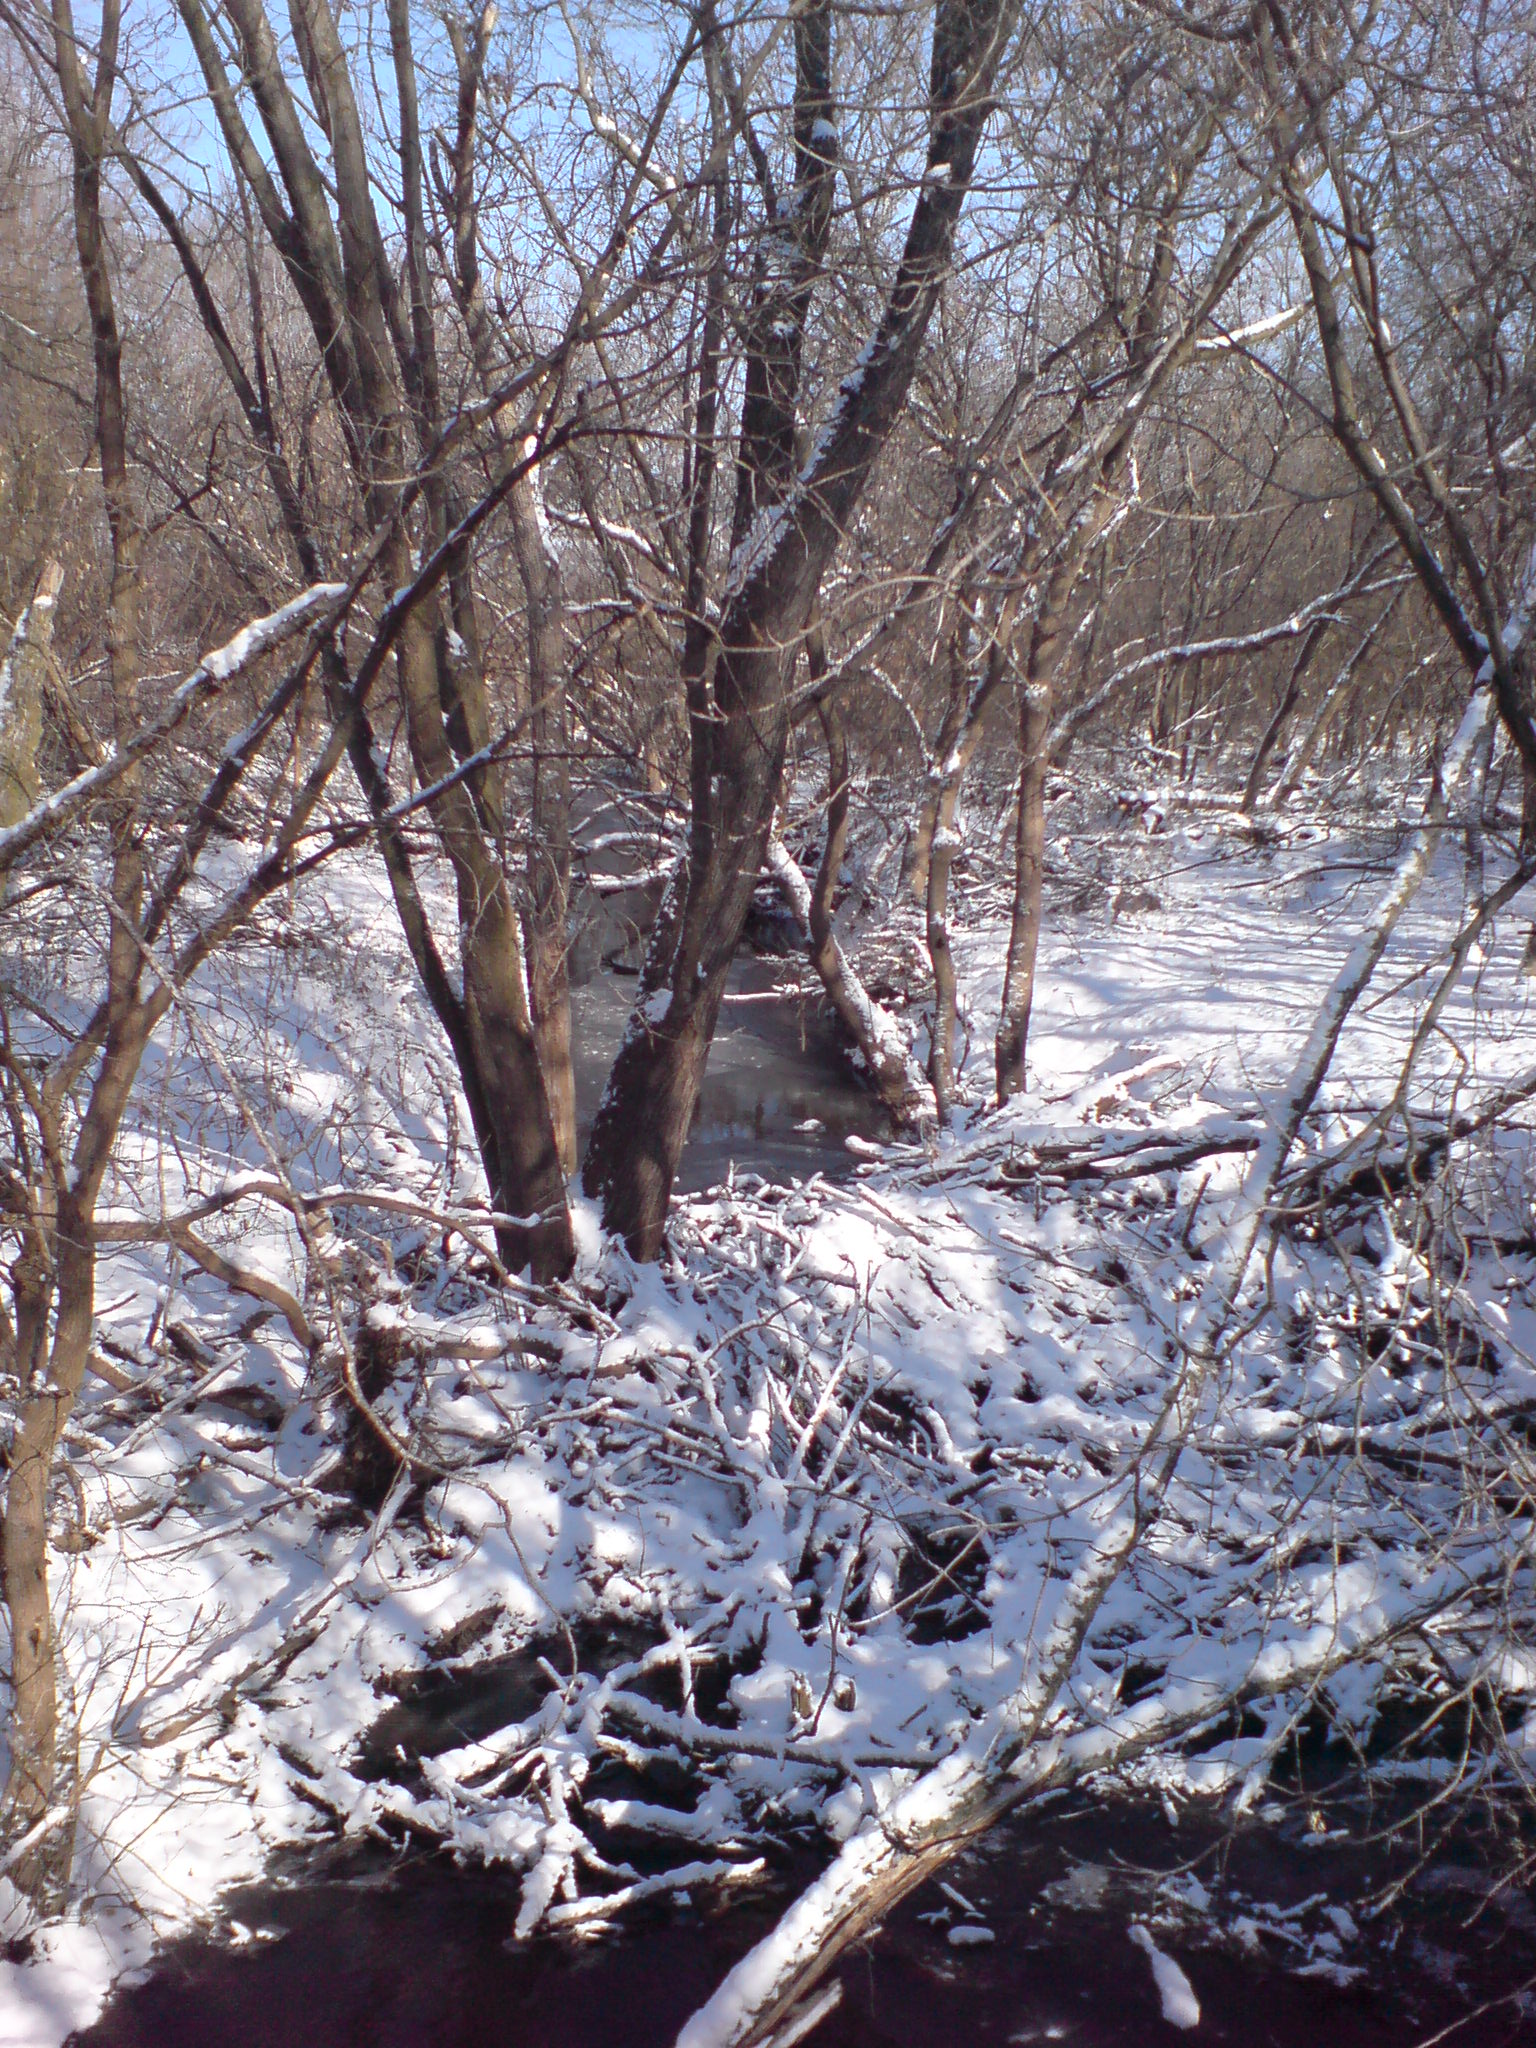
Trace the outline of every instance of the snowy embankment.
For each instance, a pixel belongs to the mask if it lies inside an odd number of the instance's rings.
[[[56,1533],[56,1597],[80,1760],[75,1919],[35,1935],[33,1960],[0,1963],[0,2043],[58,2040],[160,1933],[207,1913],[276,1846],[319,1834],[423,1832],[523,1873],[518,1930],[597,1928],[646,1894],[753,1881],[766,1837],[802,1825],[847,1842],[869,1816],[896,1814],[932,1765],[985,1766],[1073,1567],[1094,1548],[1169,1397],[1207,1260],[1286,1073],[1380,879],[1332,848],[1238,849],[1212,820],[1136,851],[1137,887],[1058,893],[1032,1027],[1033,1091],[1007,1113],[973,1117],[934,1148],[894,1148],[846,1182],[770,1187],[751,1174],[678,1204],[667,1260],[636,1269],[581,1211],[582,1268],[563,1290],[497,1284],[444,1076],[365,873],[337,872],[330,930],[294,951],[279,982],[229,961],[160,1047],[114,1212],[121,1220],[181,1214],[275,1153],[298,1188],[348,1187],[314,1272],[283,1208],[255,1195],[198,1224],[231,1259],[289,1291],[317,1333],[311,1359],[280,1315],[142,1242],[107,1255],[99,1289],[103,1367],[74,1423]],[[1045,1727],[1017,1768],[1021,1787],[1108,1767],[1179,1796],[1258,1797],[1271,1759],[1314,1703],[1363,1747],[1384,1696],[1440,1703],[1478,1681],[1504,1725],[1478,1752],[1386,1760],[1437,1777],[1525,1771],[1524,1694],[1536,1684],[1529,1577],[1536,1344],[1527,1142],[1517,1130],[1457,1149],[1423,1201],[1397,1208],[1367,1190],[1314,1213],[1319,1174],[1347,1178],[1369,1119],[1389,1101],[1467,910],[1464,868],[1448,847],[1353,1021],[1286,1183],[1298,1216],[1274,1244],[1131,1554],[1093,1615]],[[1536,1063],[1522,927],[1510,916],[1472,941],[1434,1020],[1388,1152],[1477,1107]],[[363,1732],[433,1659],[479,1663],[534,1642],[546,1661],[531,1707],[472,1742],[384,1769]],[[346,1311],[386,1369],[375,1404],[421,1462],[413,1485],[380,1486],[364,1513],[344,1490],[359,1468],[323,1343],[326,1316]],[[1004,933],[978,900],[957,938],[979,1040],[989,1035]],[[0,1934],[24,1927],[0,1875]]]

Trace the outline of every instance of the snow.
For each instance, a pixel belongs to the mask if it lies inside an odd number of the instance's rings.
[[[1161,2002],[1163,2019],[1171,2025],[1186,2030],[1198,2027],[1200,2019],[1200,2006],[1188,1978],[1178,1963],[1156,1946],[1150,1933],[1144,1925],[1137,1923],[1129,1928],[1130,1939],[1148,1957]]]
[[[98,1928],[67,1920],[41,1930],[32,1936],[32,1953],[26,1961],[0,1960],[0,2048],[53,2048],[69,2034],[91,2024],[99,2014],[114,1981],[121,1976],[130,1957],[147,1958],[150,1943],[144,1937],[122,1949]],[[0,1879],[0,1927],[4,1926],[6,1880]]]
[[[992,1929],[979,1925],[962,1924],[949,1927],[946,1937],[949,1946],[959,1948],[988,1945],[996,1941]]]
[[[809,455],[784,497],[759,507],[748,530],[731,556],[721,583],[718,604],[722,614],[771,559],[780,540],[797,519],[829,449],[833,445],[861,391],[885,337],[878,327],[863,342],[853,364],[840,382],[836,400],[815,438]]]
[[[1226,333],[1200,339],[1195,344],[1196,355],[1222,353],[1271,339],[1305,319],[1312,309],[1309,301],[1301,301],[1244,324]]]
[[[219,685],[229,680],[259,655],[292,635],[299,627],[340,602],[346,596],[347,586],[339,583],[317,584],[271,614],[241,628],[228,643],[204,656],[200,668],[203,675]],[[182,689],[189,690],[197,672]]]
[[[582,1788],[605,1743],[692,1755],[691,1805],[589,1809],[679,1856],[653,1883],[663,1893],[752,1882],[740,1848],[771,1816],[824,1827],[836,1859],[684,2033],[691,2048],[724,2041],[789,1966],[818,1949],[865,1884],[984,1781],[995,1742],[1022,1793],[1107,1768],[1190,1795],[1258,1798],[1291,1698],[1323,1686],[1345,1726],[1363,1727],[1420,1641],[1416,1683],[1475,1673],[1523,1703],[1536,1662],[1513,1617],[1529,1597],[1529,1518],[1480,1505],[1522,1440],[1501,1421],[1536,1399],[1536,1307],[1528,1261],[1477,1247],[1454,1284],[1377,1208],[1349,1253],[1293,1235],[1264,1267],[1272,1298],[1192,1396],[1187,1449],[1129,1550],[1124,1481],[1154,1437],[1214,1264],[1253,1224],[1253,1159],[1269,1167],[1330,986],[1358,972],[1361,927],[1410,854],[1308,829],[1260,850],[1171,791],[1142,785],[1165,829],[1057,835],[1056,845],[1119,861],[1156,905],[1106,924],[1116,876],[1082,909],[1074,851],[1046,927],[1026,1098],[927,1145],[872,1147],[851,1183],[768,1187],[751,1175],[675,1204],[666,1262],[637,1269],[577,1201],[578,1272],[566,1291],[496,1286],[440,1215],[485,1241],[491,1225],[444,1056],[403,963],[383,879],[342,856],[297,943],[277,958],[231,953],[190,992],[197,1028],[157,1039],[105,1209],[109,1224],[229,1199],[201,1228],[324,1318],[290,1214],[258,1192],[273,1171],[227,1088],[209,1089],[215,1047],[301,1187],[336,1197],[328,1242],[373,1327],[396,1333],[410,1363],[380,1400],[389,1421],[452,1473],[413,1511],[346,1517],[326,1490],[344,1411],[284,1324],[142,1241],[103,1253],[99,1328],[160,1390],[140,1400],[91,1381],[70,1444],[80,1503],[60,1520],[54,1563],[60,1629],[89,1775],[76,1849],[77,1900],[108,1873],[138,1909],[58,1922],[0,1982],[0,2041],[56,2042],[161,1938],[320,1827],[316,1799],[354,1836],[407,1825],[522,1874],[521,1928],[600,1926],[653,1880],[597,1869]],[[1391,1087],[1468,901],[1461,847],[1438,832],[1400,905],[1387,968],[1347,1019],[1334,1077],[1291,1146],[1293,1174],[1343,1156]],[[560,1681],[520,1721],[437,1756],[419,1781],[362,1775],[358,1739],[445,1635],[490,1609],[474,1658],[541,1644]],[[1517,965],[1529,898],[1482,938],[1485,957],[1450,997],[1414,1084],[1424,1117],[1525,1073],[1536,997]],[[951,924],[977,1017],[995,1014],[1007,928],[961,877]],[[1050,1694],[1065,1573],[1113,1554],[1065,1693]],[[572,1674],[556,1625],[639,1628],[645,1644],[608,1672]],[[1181,1739],[1253,1687],[1280,1695],[1267,1728],[1182,1754]],[[918,1537],[958,1522],[976,1541],[974,1577],[922,1590]],[[1519,1156],[1510,1148],[1465,1161],[1467,1213],[1519,1197]],[[725,1660],[733,1729],[687,1705],[690,1675]],[[1199,2010],[1182,1971],[1139,1929],[1166,2012]],[[1426,1337],[1438,1315],[1486,1342],[1449,1374]],[[214,1361],[202,1368],[148,1342],[170,1323],[190,1325]],[[1141,1171],[1146,1148],[1210,1148],[1192,1163]],[[1361,1344],[1366,1318],[1404,1335],[1403,1353]],[[1129,1702],[1122,1681],[1132,1657],[1161,1675]],[[996,821],[978,802],[968,838],[983,849]],[[950,1934],[961,1948],[987,1932],[972,1912]]]
[[[0,721],[4,718],[7,706],[14,688],[14,666],[17,652],[25,646],[29,633],[33,605],[29,603],[19,614],[4,659],[0,663]]]
[[[783,498],[760,506],[749,527],[731,557],[722,580],[718,603],[723,612],[771,558],[780,536],[797,516],[804,494],[803,481],[799,480]]]

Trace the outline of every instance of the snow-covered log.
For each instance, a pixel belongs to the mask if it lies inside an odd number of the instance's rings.
[[[934,1096],[894,1018],[870,995],[851,960],[830,928],[815,936],[811,885],[777,832],[769,838],[767,866],[802,931],[812,944],[812,959],[837,1013],[863,1057],[872,1085],[900,1128],[931,1126],[935,1117]]]
[[[1487,676],[1480,677],[1442,765],[1438,789],[1368,922],[1333,981],[1292,1070],[1280,1111],[1261,1140],[1235,1203],[1206,1245],[1209,1274],[1190,1316],[1172,1329],[1179,1363],[1153,1422],[1094,1508],[1089,1537],[1044,1629],[1021,1646],[1019,1684],[958,1749],[866,1821],[830,1867],[728,1978],[679,2036],[678,2048],[737,2048],[768,2040],[824,1975],[843,1946],[877,1922],[899,1898],[1024,1795],[1075,1775],[1066,1760],[1090,1756],[1078,1769],[1103,1768],[1129,1753],[1137,1737],[1111,1717],[1077,1736],[1053,1731],[1053,1721],[1096,1617],[1155,1522],[1198,1421],[1286,1161],[1326,1077],[1343,1029],[1428,869],[1442,816],[1456,801],[1495,711]],[[1340,1647],[1326,1638],[1309,1653],[1299,1649],[1239,1677],[1228,1698],[1275,1678],[1275,1688],[1321,1674]],[[1129,1715],[1139,1737],[1161,1717],[1188,1711],[1189,1703],[1169,1693]],[[1523,609],[1509,629],[1517,641],[1526,626]]]

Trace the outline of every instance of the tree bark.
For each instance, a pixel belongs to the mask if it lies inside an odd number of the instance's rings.
[[[814,885],[810,885],[788,849],[776,835],[769,842],[768,867],[809,942],[812,962],[840,1019],[861,1054],[874,1090],[900,1130],[932,1125],[936,1104],[893,1018],[871,996],[837,938],[832,917],[836,882],[846,854],[849,820],[849,764],[846,740],[834,703],[819,706],[829,752],[829,787],[825,844]]]
[[[965,640],[963,631],[952,637],[950,684],[944,712],[925,779],[917,817],[903,853],[899,883],[918,901],[926,901],[929,888],[929,862],[946,783],[945,769],[962,737],[967,724],[968,695],[963,664],[955,659]]]
[[[84,1378],[94,1314],[93,1210],[147,1035],[142,1005],[135,1003],[143,968],[139,944],[144,878],[137,825],[141,770],[135,765],[116,781],[108,813],[111,848],[110,917],[102,1057],[62,1180],[59,1173],[59,1110],[47,1083],[41,1098],[49,1125],[49,1185],[27,1233],[20,1333],[22,1399],[11,1454],[0,1566],[13,1643],[12,1765],[5,1796],[7,1823],[19,1835],[42,1819],[54,1804],[60,1764],[56,1658],[47,1569],[49,1487],[57,1447]],[[94,82],[87,84],[68,0],[52,0],[53,51],[71,152],[77,254],[91,323],[97,444],[112,550],[106,633],[116,743],[123,749],[138,726],[141,527],[128,473],[120,340],[102,224],[102,167],[116,75],[120,21],[118,0],[105,0]],[[68,1872],[73,1830],[45,1835],[10,1874],[19,1887],[41,1902],[53,1899]]]
[[[532,1028],[547,1093],[555,1143],[565,1175],[576,1172],[575,1102],[568,962],[571,871],[568,677],[563,580],[545,517],[543,485],[536,466],[508,492],[508,509],[515,553],[525,596],[532,783],[523,932]],[[440,197],[452,226],[452,286],[467,329],[477,376],[488,396],[505,369],[484,297],[479,261],[474,159],[479,101],[495,8],[485,7],[468,34],[457,19],[447,23],[458,79],[457,127],[448,177],[440,184]],[[536,451],[515,436],[507,443],[508,420],[495,419],[503,466]]]
[[[544,519],[542,489],[535,469],[508,499],[515,550],[526,596],[532,778],[524,937],[532,1024],[563,1172],[573,1175],[577,1166],[569,974],[569,904],[571,877],[569,719],[561,569]]]
[[[996,1098],[1001,1105],[1025,1087],[1025,1059],[1042,922],[1046,779],[1049,763],[1045,742],[1050,729],[1053,695],[1050,673],[1041,674],[1033,658],[1021,689],[1020,737],[1021,767],[1015,849],[1015,877],[1010,932],[1001,1014],[995,1042]]]
[[[44,565],[31,600],[18,617],[0,673],[0,829],[17,823],[37,800],[40,788],[37,755],[42,733],[42,711],[55,603],[62,580],[62,567],[53,561]]]
[[[288,202],[282,196],[244,123],[199,0],[178,0],[227,143],[307,313],[342,423],[368,520],[383,535],[378,580],[386,592],[408,587],[413,577],[410,542],[400,519],[400,484],[412,471],[404,430],[407,397],[424,425],[431,425],[432,381],[429,317],[412,327],[402,312],[375,213],[363,132],[344,52],[325,0],[304,0],[295,40],[329,141],[336,216],[333,222],[325,179],[310,149],[260,0],[228,0],[244,68]],[[490,729],[482,677],[454,674],[425,618],[405,618],[395,642],[395,665],[415,771],[423,786],[440,789],[429,810],[455,880],[463,991],[451,1044],[461,1069],[493,1198],[507,1221],[497,1227],[502,1258],[544,1280],[569,1272],[574,1251],[560,1151],[525,988],[520,921],[500,855],[502,796],[497,772],[488,766],[466,779],[455,774],[457,761],[485,744]],[[406,908],[417,926],[425,920],[412,889]],[[392,882],[404,880],[398,846],[389,865]]]
[[[1292,665],[1285,689],[1255,751],[1240,803],[1240,809],[1244,815],[1251,815],[1257,804],[1265,772],[1283,729],[1295,708],[1312,656],[1326,635],[1328,623],[1320,619],[1310,629]]]
[[[954,234],[991,102],[991,86],[1014,23],[1012,0],[940,0],[934,28],[926,177],[917,199],[896,280],[862,366],[847,378],[814,456],[781,502],[760,512],[734,555],[724,600],[714,689],[715,731],[707,800],[695,809],[675,922],[658,920],[638,1002],[596,1119],[583,1173],[588,1191],[602,1196],[605,1222],[641,1258],[659,1253],[671,1189],[690,1124],[728,970],[764,858],[780,787],[791,709],[786,671],[807,629],[820,583],[906,398],[924,334],[950,266]]]
[[[954,861],[960,849],[959,810],[966,775],[980,743],[986,712],[1007,672],[1009,646],[1020,599],[1016,590],[1007,594],[988,644],[980,675],[969,691],[966,687],[965,634],[957,633],[952,644],[952,683],[936,761],[928,781],[932,805],[926,825],[927,846],[922,851],[926,938],[935,984],[935,1008],[928,1074],[941,1118],[948,1119],[955,1101],[955,1037],[958,1001],[958,982],[949,941],[948,906]]]

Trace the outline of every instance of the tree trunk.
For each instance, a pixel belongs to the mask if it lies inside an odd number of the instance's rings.
[[[1294,660],[1285,689],[1255,751],[1240,803],[1240,809],[1244,815],[1251,815],[1257,804],[1265,772],[1284,726],[1298,703],[1303,681],[1313,655],[1327,633],[1329,622],[1318,619],[1309,630]]]
[[[934,980],[934,1009],[928,1076],[941,1122],[948,1122],[955,1103],[955,1037],[957,1020],[958,984],[949,937],[947,909],[951,869],[960,841],[954,824],[958,813],[958,786],[950,786],[942,795],[931,845],[925,905],[925,934]]]
[[[117,780],[108,812],[112,857],[104,1041],[100,1068],[83,1114],[64,1183],[51,1188],[47,1242],[32,1242],[43,1268],[28,1282],[25,1370],[19,1427],[12,1450],[4,1532],[3,1584],[13,1638],[13,1762],[5,1796],[9,1822],[18,1834],[43,1817],[54,1802],[59,1765],[57,1684],[47,1571],[47,1501],[54,1456],[85,1371],[94,1311],[93,1208],[146,1037],[134,1005],[143,970],[139,943],[144,877],[136,818],[142,774],[133,768]],[[101,214],[101,164],[116,75],[119,23],[118,0],[105,0],[95,79],[87,85],[68,0],[53,0],[53,52],[71,149],[76,247],[92,330],[96,438],[112,551],[106,634],[115,739],[123,749],[139,723],[140,524],[128,474],[120,344]],[[67,1875],[72,1834],[45,1837],[11,1875],[23,1889],[42,1899]],[[41,1369],[49,1290],[56,1312],[46,1371]],[[51,1291],[41,1275],[51,1266]]]
[[[1344,701],[1344,690],[1336,683],[1324,698],[1309,726],[1300,738],[1284,766],[1274,794],[1274,801],[1277,807],[1286,804],[1297,791],[1311,765],[1328,726],[1337,715]]]
[[[541,487],[536,469],[508,497],[511,526],[527,603],[527,634],[533,779],[527,860],[528,898],[524,928],[532,1027],[549,1101],[555,1140],[564,1174],[576,1172],[575,1104],[568,960],[568,918],[571,875],[569,721],[561,570],[544,517]]]
[[[929,887],[929,862],[945,785],[945,768],[966,726],[967,696],[962,649],[965,635],[957,633],[951,641],[950,685],[944,713],[924,783],[918,814],[902,855],[899,885],[917,901],[925,901]]]
[[[360,115],[335,22],[322,0],[303,0],[294,39],[331,148],[329,185],[315,161],[260,0],[230,0],[229,12],[288,206],[243,122],[200,0],[177,0],[226,140],[308,316],[343,427],[369,525],[386,536],[379,555],[379,583],[388,593],[409,586],[415,569],[398,502],[401,484],[410,474],[401,383],[419,434],[431,427],[435,376],[429,315],[414,290],[415,326],[404,323],[376,217]],[[520,923],[501,861],[503,802],[498,770],[486,765],[466,780],[455,772],[460,759],[490,738],[483,676],[452,673],[425,619],[412,615],[401,624],[394,651],[413,764],[423,786],[440,790],[428,808],[455,879],[464,988],[457,1029],[449,1035],[464,1081],[494,1202],[506,1220],[497,1229],[506,1262],[546,1281],[568,1272],[575,1256],[560,1154],[525,989]],[[408,121],[404,132],[408,243],[420,254],[420,230],[412,221],[420,178],[419,152]],[[403,908],[417,930],[412,954],[421,954],[425,917],[413,888]],[[424,481],[431,525],[442,526],[436,474]],[[399,8],[391,20],[398,62],[411,69]],[[389,862],[392,883],[403,879],[401,847]],[[363,772],[373,786],[383,781],[377,765]]]
[[[605,1221],[640,1258],[658,1255],[676,1169],[691,1120],[728,969],[764,858],[782,777],[790,708],[786,669],[809,625],[817,591],[905,401],[929,319],[949,271],[954,235],[989,106],[990,86],[1014,26],[1011,0],[940,0],[935,21],[927,167],[889,301],[859,369],[847,378],[813,459],[781,503],[760,514],[735,554],[722,609],[715,677],[713,754],[707,802],[695,805],[677,922],[653,942],[638,1001],[596,1119],[583,1174],[588,1191],[602,1195]]]
[[[833,705],[820,707],[829,750],[829,795],[825,846],[814,886],[810,885],[784,843],[775,836],[769,842],[768,866],[810,944],[812,961],[842,1022],[863,1057],[873,1087],[899,1129],[932,1124],[935,1104],[893,1018],[871,997],[836,936],[832,917],[836,882],[846,851],[848,828],[848,758],[845,736]]]
[[[537,1281],[562,1277],[575,1261],[562,1166],[521,969],[519,920],[498,847],[489,839],[473,789],[454,778],[455,762],[442,715],[436,661],[425,622],[415,614],[400,627],[395,666],[407,710],[408,732],[418,779],[427,787],[450,783],[434,807],[434,819],[456,882],[467,1038],[494,1143],[484,1162],[498,1211],[510,1220],[496,1226],[502,1256],[513,1270],[527,1265]],[[406,586],[413,571],[403,534],[383,550],[383,569],[392,589]]]
[[[1002,1004],[995,1042],[996,1091],[1000,1105],[1024,1088],[1026,1046],[1035,980],[1042,911],[1045,794],[1054,679],[1079,578],[1094,547],[1112,529],[1121,501],[1122,478],[1130,467],[1136,433],[1149,397],[1193,351],[1198,323],[1218,303],[1242,266],[1244,243],[1240,236],[1229,240],[1175,336],[1161,339],[1175,266],[1174,232],[1189,180],[1215,135],[1215,110],[1209,110],[1165,168],[1146,271],[1126,349],[1130,370],[1147,378],[1102,439],[1086,495],[1062,536],[1035,615],[1020,696],[1020,776],[1013,907]]]
[[[94,1313],[94,1248],[91,1219],[95,1190],[88,1190],[84,1201],[65,1195],[49,1247],[55,1266],[56,1287],[38,1291],[17,1322],[45,1322],[50,1293],[58,1310],[45,1366],[26,1379],[10,1460],[3,1531],[3,1582],[12,1640],[11,1771],[5,1790],[7,1832],[19,1836],[42,1821],[56,1803],[60,1770],[56,1653],[48,1570],[48,1501],[56,1451],[84,1376]],[[45,1835],[10,1873],[13,1883],[42,1910],[58,1906],[68,1874],[73,1832],[60,1828]],[[40,1363],[46,1329],[37,1327],[29,1348]]]
[[[996,1098],[1001,1105],[1025,1087],[1025,1057],[1043,912],[1043,863],[1045,836],[1045,784],[1049,764],[1045,745],[1050,728],[1053,696],[1050,674],[1040,676],[1034,662],[1021,691],[1021,768],[1015,852],[1015,878],[1009,943],[1001,1014],[995,1042]]]
[[[547,1093],[556,1149],[566,1176],[576,1168],[575,1110],[568,966],[568,918],[570,887],[570,815],[569,722],[563,581],[545,517],[542,481],[535,466],[507,495],[511,529],[526,600],[526,639],[533,780],[526,866],[528,897],[523,926],[532,1029]],[[490,322],[480,275],[474,153],[483,72],[495,13],[487,6],[469,28],[454,18],[447,23],[458,76],[458,124],[451,164],[451,180],[440,189],[453,229],[452,285],[464,318],[480,385],[489,395],[505,369]],[[503,465],[535,452],[526,442],[501,447]],[[505,424],[499,417],[494,424],[502,437]]]
[[[60,565],[50,561],[41,572],[32,600],[19,615],[0,674],[0,829],[16,823],[36,803],[40,789],[37,755],[41,739],[43,702],[55,603],[63,575]]]
[[[952,674],[950,695],[928,791],[932,801],[923,856],[926,937],[935,986],[935,1008],[928,1074],[941,1118],[947,1119],[953,1109],[958,985],[948,933],[948,902],[954,859],[960,848],[959,809],[966,774],[980,744],[985,714],[1007,671],[1009,644],[1017,616],[1019,597],[1017,589],[1006,596],[989,641],[980,678],[968,692],[965,686],[967,635],[958,631],[951,643]]]

